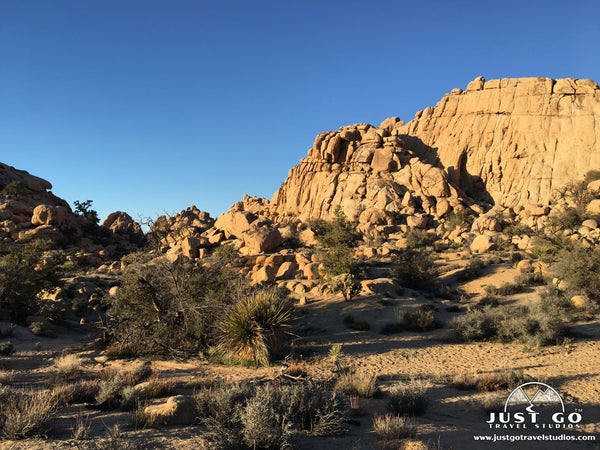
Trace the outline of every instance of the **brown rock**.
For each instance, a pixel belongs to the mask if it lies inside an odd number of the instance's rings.
[[[200,239],[192,237],[185,237],[181,242],[181,246],[182,254],[187,257],[194,259],[199,258]]]
[[[471,251],[477,253],[482,253],[487,251],[496,249],[497,245],[493,241],[491,236],[487,235],[477,235],[471,244],[470,249]]]
[[[422,229],[426,228],[428,220],[427,216],[423,215],[412,215],[406,217],[407,225],[412,228],[418,228]]]
[[[39,205],[34,208],[31,223],[36,226],[41,225],[50,225],[59,226],[63,223],[65,218],[68,211],[64,207],[60,207],[47,205]]]
[[[256,284],[271,284],[275,279],[276,274],[274,268],[270,265],[265,265],[261,267],[256,271],[251,274],[252,283]]]
[[[250,249],[250,251],[257,253],[261,253],[273,250],[283,243],[283,239],[280,233],[277,229],[266,226],[264,226],[257,228],[252,228],[249,230],[242,233],[242,238],[246,247]]]
[[[134,221],[130,215],[121,211],[110,213],[109,215],[102,224],[102,227],[106,228],[112,231],[113,233],[130,237],[142,238],[143,234],[141,227],[138,223]]]
[[[195,401],[190,397],[182,395],[178,395],[169,398],[166,403],[148,406],[144,409],[144,413],[150,416],[152,423],[164,425],[189,425],[196,419],[196,412]]]
[[[293,262],[283,262],[280,266],[276,274],[276,280],[282,280],[293,279],[295,275],[298,268],[297,264]]]

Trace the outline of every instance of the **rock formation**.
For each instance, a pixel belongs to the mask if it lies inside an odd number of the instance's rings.
[[[600,91],[595,81],[582,79],[519,78],[486,81],[480,77],[469,83],[465,91],[456,89],[442,98],[438,104],[417,113],[414,120],[405,125],[394,128],[413,149],[428,153],[429,158],[437,158],[439,165],[447,171],[451,180],[469,194],[505,206],[514,206],[527,203],[548,204],[554,190],[575,179],[581,179],[588,170],[600,168],[600,126]]]
[[[404,124],[397,118],[387,119],[379,128],[364,124],[342,127],[338,132],[326,132],[318,135],[306,158],[290,171],[288,178],[271,200],[271,212],[280,220],[288,215],[303,218],[330,218],[338,204],[348,217],[353,217],[365,210],[372,208],[389,213],[412,215],[419,211],[441,217],[462,203],[472,203],[451,181],[444,170],[427,162],[411,148],[406,146],[404,140],[396,130]]]

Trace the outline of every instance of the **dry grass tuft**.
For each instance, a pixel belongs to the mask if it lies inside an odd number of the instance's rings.
[[[52,389],[52,393],[62,404],[69,404],[83,402],[92,402],[99,391],[100,383],[98,380],[79,380],[78,382],[70,384],[59,384]]]
[[[55,416],[59,406],[58,400],[48,391],[12,391],[3,396],[0,406],[0,421],[2,434],[5,438],[14,440],[37,436],[43,436],[48,430],[48,424]]]
[[[427,408],[427,391],[422,380],[418,379],[412,379],[406,383],[402,383],[390,389],[389,397],[387,406],[392,413],[399,414],[422,415]]]
[[[373,428],[378,436],[379,440],[389,441],[416,437],[416,427],[413,420],[406,416],[387,414],[385,415],[375,415],[373,418]]]
[[[72,430],[72,435],[74,440],[84,440],[89,439],[90,435],[91,424],[89,419],[89,415],[84,416],[80,411],[77,417],[75,426]]]
[[[10,385],[13,381],[14,380],[15,372],[14,370],[4,370],[0,369],[0,387],[2,386],[6,386]]]
[[[347,395],[356,395],[368,398],[372,397],[377,393],[378,389],[376,378],[376,376],[366,373],[357,373],[353,371],[348,371],[341,374],[335,386],[335,390],[343,393]]]
[[[146,386],[144,386],[143,393],[149,398],[154,398],[162,396],[173,393],[175,389],[177,384],[176,380],[169,378],[163,378],[157,373],[152,375],[148,381]]]
[[[76,355],[72,354],[68,354],[60,357],[55,360],[54,366],[56,370],[60,377],[64,379],[71,379],[77,377],[81,372],[82,360]]]

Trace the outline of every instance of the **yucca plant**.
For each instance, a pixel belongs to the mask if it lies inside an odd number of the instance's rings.
[[[281,296],[274,290],[266,290],[257,293],[236,303],[220,325],[221,337],[221,345],[240,359],[253,361],[259,365],[267,365],[273,355],[279,354],[282,346],[282,341],[286,328],[290,327],[294,316],[294,306],[287,298]]]

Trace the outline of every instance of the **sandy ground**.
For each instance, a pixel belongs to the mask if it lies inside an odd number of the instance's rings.
[[[428,389],[429,407],[423,416],[415,418],[418,428],[418,441],[440,441],[440,448],[465,449],[494,448],[533,448],[537,449],[588,448],[600,449],[600,352],[598,339],[600,323],[596,321],[576,325],[577,338],[560,345],[536,349],[517,344],[484,343],[456,344],[447,323],[458,313],[445,311],[448,306],[458,306],[463,312],[478,299],[486,285],[498,285],[515,277],[520,273],[508,264],[487,267],[482,277],[461,285],[472,300],[463,302],[422,297],[416,290],[404,289],[401,295],[362,295],[350,302],[344,302],[340,295],[309,296],[307,305],[299,306],[298,333],[292,348],[312,379],[323,382],[332,378],[332,364],[327,355],[332,344],[341,344],[343,353],[340,364],[377,375],[382,393],[377,399],[361,399],[363,414],[355,417],[348,433],[337,437],[298,436],[294,442],[296,448],[313,450],[335,448],[362,449],[381,448],[372,429],[372,414],[385,412],[385,392],[398,383],[414,378],[423,379]],[[559,392],[568,410],[582,410],[581,430],[564,433],[595,433],[597,443],[519,443],[507,444],[474,442],[473,435],[492,434],[481,402],[487,394],[474,391],[463,391],[435,382],[442,376],[465,372],[483,374],[505,368],[521,369],[534,380],[543,380]],[[46,440],[8,441],[0,442],[0,449],[96,448],[97,440],[113,424],[120,423],[125,436],[135,440],[144,448],[202,448],[201,429],[197,427],[172,427],[136,430],[129,423],[129,413],[88,411],[94,439],[87,441],[70,440],[70,430],[84,405],[73,405],[64,409],[54,424],[54,431]],[[0,369],[16,370],[15,385],[41,387],[51,372],[54,359],[66,348],[76,352],[83,358],[85,370],[92,371],[115,365],[133,366],[135,361],[107,362],[101,352],[87,345],[94,336],[94,330],[85,328],[68,330],[54,339],[34,337],[26,328],[19,328],[11,339],[17,348],[13,355],[0,358]],[[282,367],[250,368],[215,365],[202,360],[191,360],[186,362],[152,361],[152,368],[164,376],[177,378],[179,387],[198,377],[210,377],[228,381],[275,376]],[[388,335],[379,334],[382,325],[393,320],[397,308],[413,308],[426,303],[437,309],[436,316],[444,327],[425,333],[410,332]],[[504,304],[524,304],[538,299],[534,287],[527,292],[501,299]],[[366,321],[371,327],[366,331],[353,331],[342,320],[351,313],[355,321]],[[499,430],[498,434],[519,434],[515,431]],[[40,342],[42,351],[33,350],[34,342]],[[507,396],[509,391],[500,391],[498,396]]]

